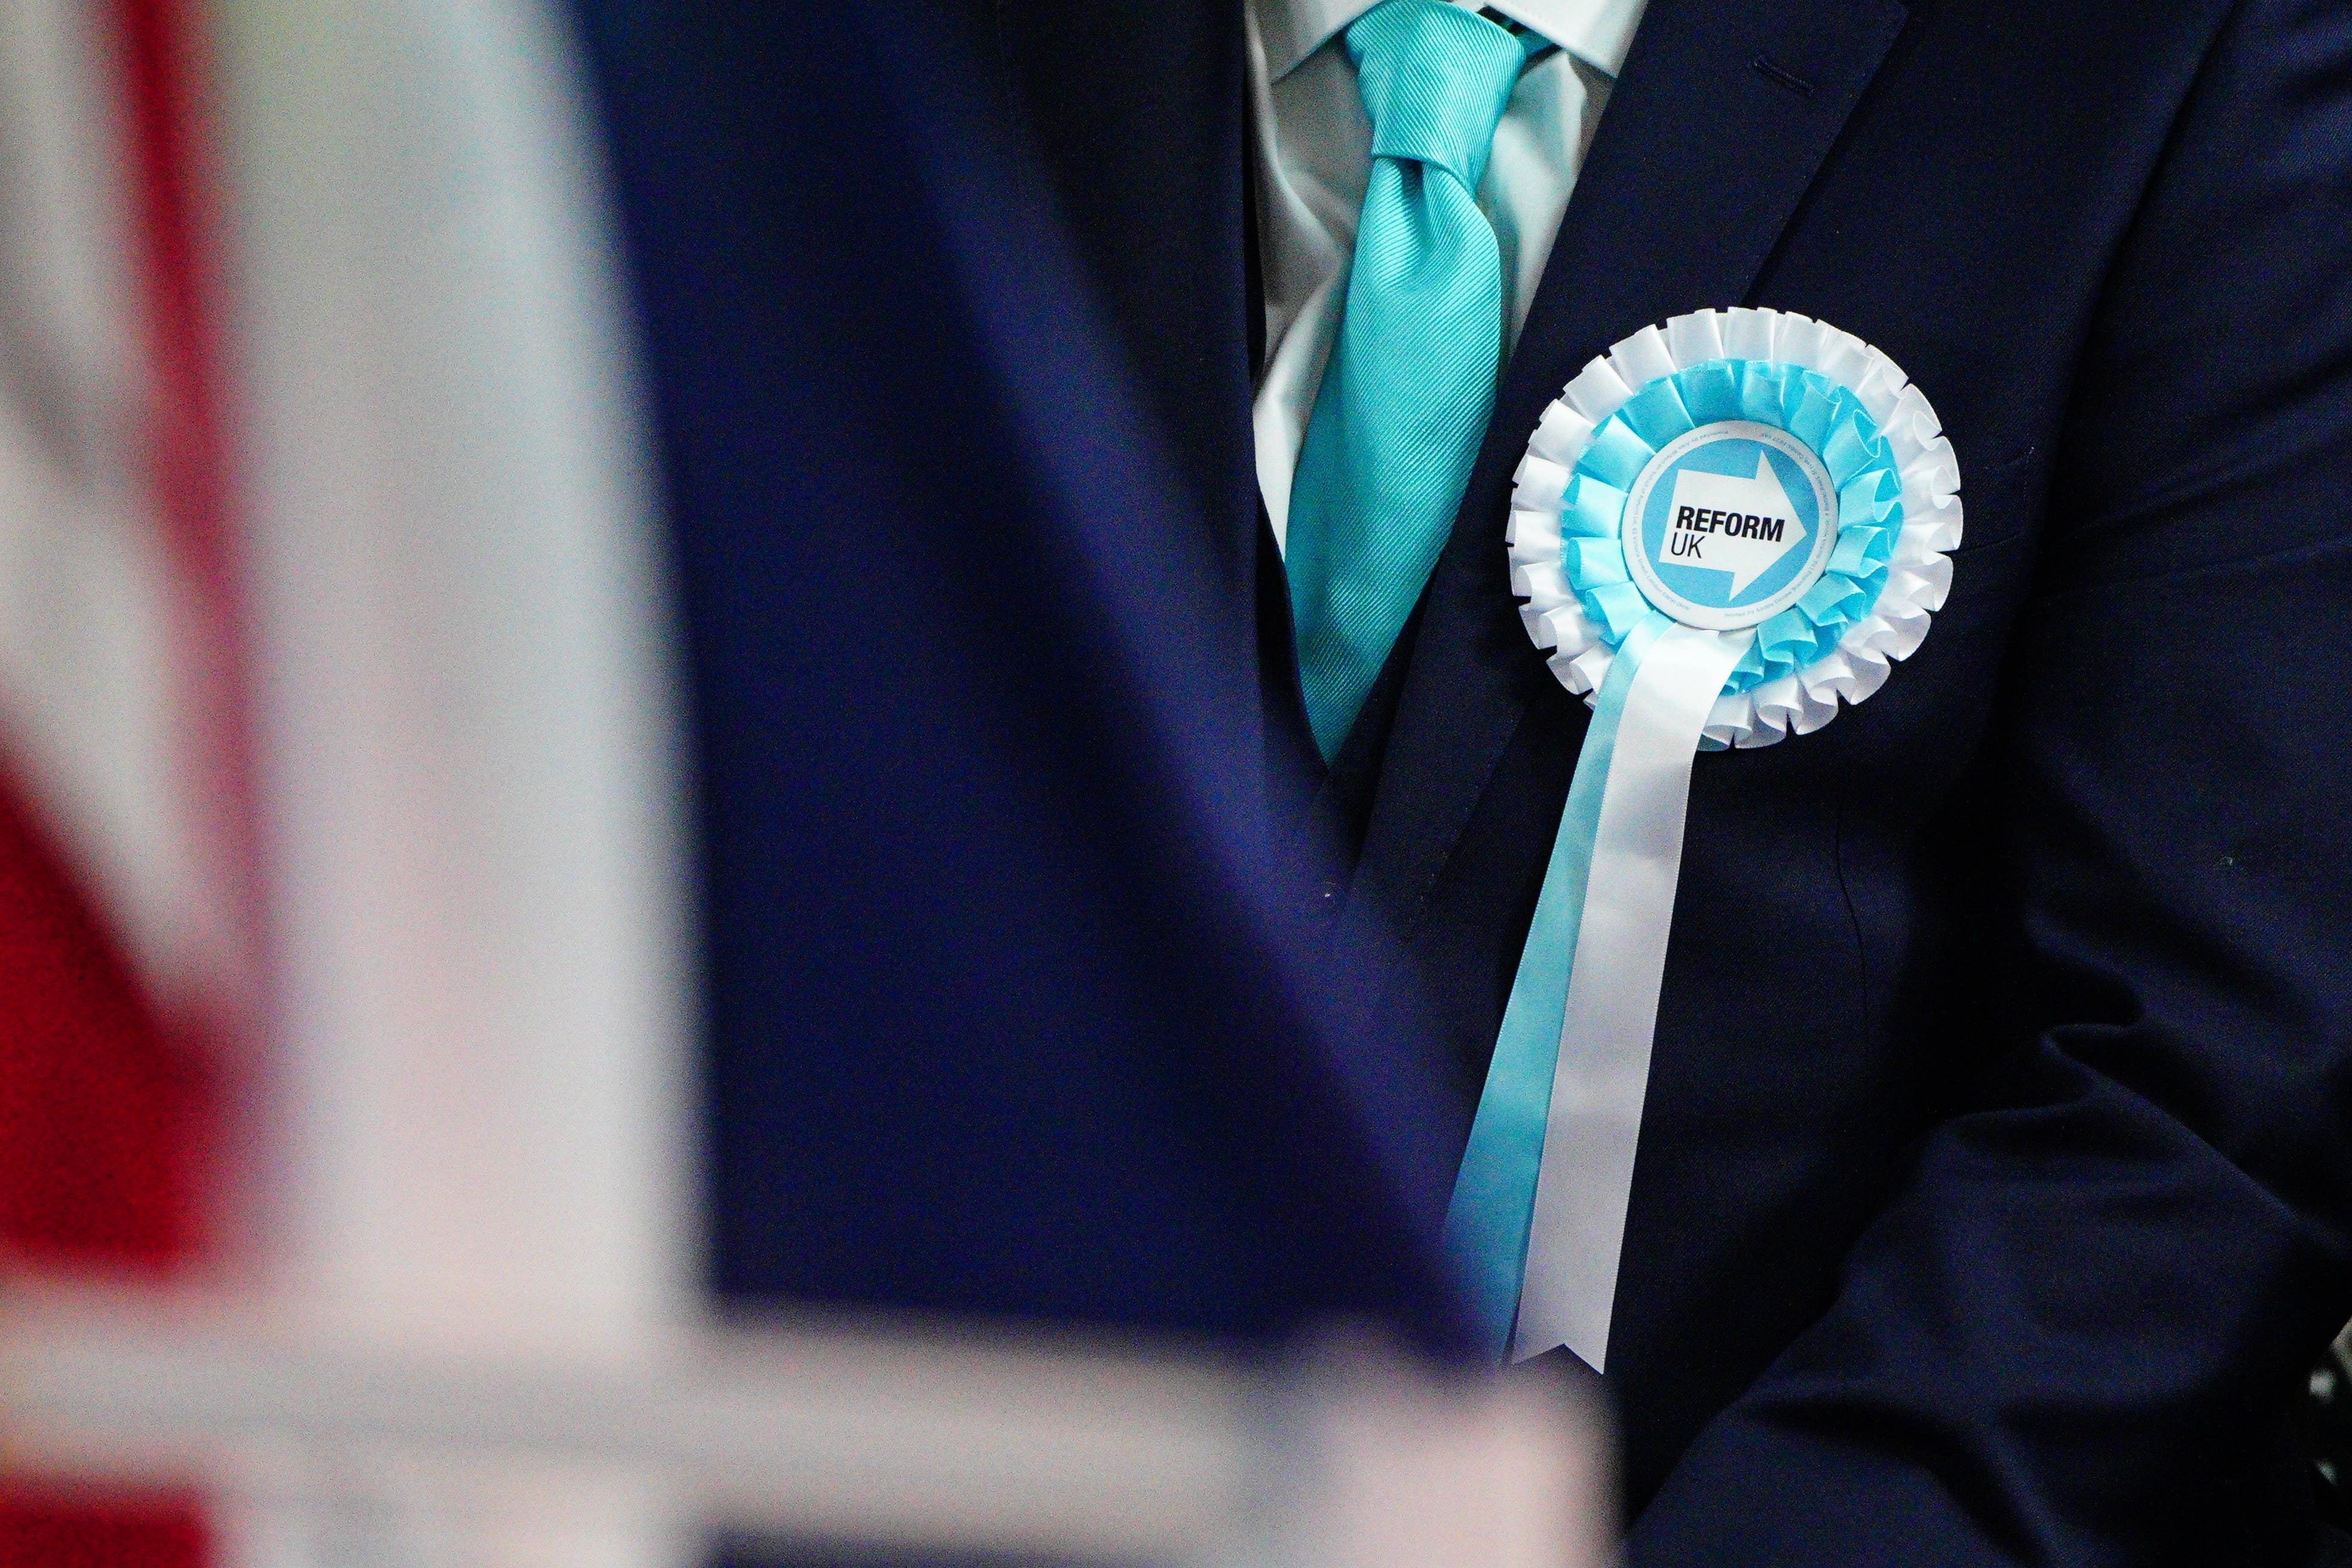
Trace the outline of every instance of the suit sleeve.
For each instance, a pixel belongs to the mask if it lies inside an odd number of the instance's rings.
[[[2308,1498],[2215,1500],[2262,1444],[2277,1453],[2293,1388],[2352,1306],[2352,10],[2336,0],[2247,0],[2217,37],[2112,272],[2082,361],[2054,468],[2038,585],[2020,621],[1989,755],[2021,942],[2027,1024],[1923,1142],[1915,1166],[1851,1254],[1832,1308],[1705,1431],[1633,1526],[1628,1553],[1638,1566],[2312,1562]],[[2235,1510],[2237,1540],[2201,1542],[2194,1531]]]

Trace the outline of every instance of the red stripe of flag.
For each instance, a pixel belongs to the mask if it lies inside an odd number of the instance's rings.
[[[203,857],[221,894],[234,901],[232,931],[252,932],[258,904],[253,858],[253,803],[246,640],[219,388],[220,337],[212,307],[218,295],[211,239],[215,195],[197,84],[205,79],[201,35],[188,0],[111,0],[128,80],[135,223],[144,263],[146,339],[156,391],[152,485],[173,564],[183,623],[173,638],[181,688],[191,708],[182,738],[184,762],[205,811]],[[250,980],[251,953],[236,952],[225,983],[241,986]]]
[[[0,1246],[33,1264],[173,1274],[200,1261],[211,1232],[205,1205],[224,1126],[219,1051],[250,1017],[251,951],[229,953],[205,997],[151,998],[18,792],[0,779]],[[174,571],[178,622],[170,629],[182,728],[179,758],[203,816],[197,853],[218,893],[235,902],[228,929],[251,933],[257,910],[246,658],[222,417],[200,100],[196,18],[184,0],[110,0],[130,137],[131,194],[152,409],[151,489]],[[197,1568],[208,1553],[202,1512],[183,1492],[107,1498],[18,1487],[0,1496],[0,1555],[22,1568]]]
[[[211,1089],[220,1051],[248,1015],[249,952],[222,953],[194,995],[147,996],[77,878],[14,781],[0,778],[0,1245],[38,1262],[165,1269],[188,1266],[202,1250],[203,1191],[224,1099]],[[244,638],[237,591],[204,226],[205,165],[198,153],[194,16],[184,0],[110,0],[128,126],[133,234],[151,388],[150,491],[173,567],[173,748],[202,842],[193,847],[216,894],[233,901],[228,928],[250,932],[256,906]]]

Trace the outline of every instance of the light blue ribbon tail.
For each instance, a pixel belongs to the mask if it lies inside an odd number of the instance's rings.
[[[1496,1364],[1507,1359],[1520,1295],[1569,988],[1609,770],[1625,700],[1644,653],[1674,622],[1652,610],[1627,634],[1598,693],[1448,1209],[1444,1236],[1464,1282],[1482,1352]]]

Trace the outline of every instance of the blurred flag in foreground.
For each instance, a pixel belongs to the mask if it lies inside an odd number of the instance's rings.
[[[680,1289],[691,1244],[674,1210],[685,909],[678,746],[656,525],[584,104],[554,19],[532,5],[29,0],[0,9],[0,1242],[20,1268],[210,1280],[268,1279],[354,1331],[500,1342],[623,1339]],[[22,1494],[10,1505],[11,1562],[179,1561],[201,1534],[185,1514]],[[541,1127],[499,1126],[450,1088],[487,1059],[548,1084]],[[519,1207],[480,1217],[458,1184],[503,1164]]]

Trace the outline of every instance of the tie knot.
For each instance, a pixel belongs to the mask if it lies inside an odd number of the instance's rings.
[[[1520,41],[1506,29],[1447,0],[1385,0],[1348,26],[1345,44],[1358,68],[1360,90],[1373,129],[1372,154],[1436,164],[1475,189],[1488,159],[1495,130],[1527,57]]]

